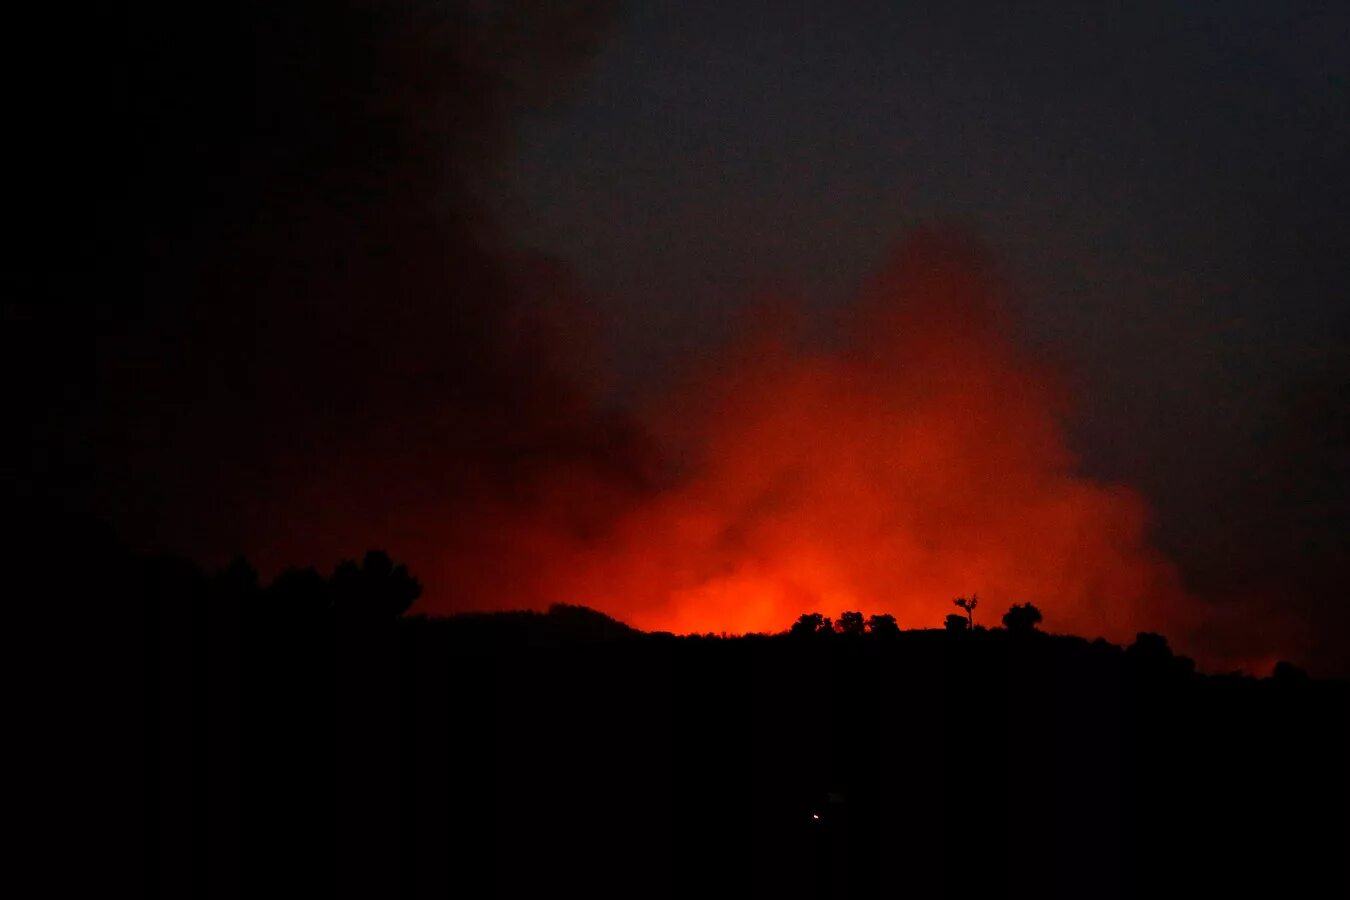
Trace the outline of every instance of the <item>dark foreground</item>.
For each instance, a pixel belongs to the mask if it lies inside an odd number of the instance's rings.
[[[168,897],[518,897],[623,896],[906,897],[1347,896],[1347,685],[1283,671],[1274,679],[1199,675],[1157,639],[1127,648],[1037,633],[912,631],[895,634],[719,639],[640,634],[586,610],[429,620],[353,612],[296,582],[285,597],[257,589],[243,572],[205,579],[191,566],[163,561],[127,572],[144,601],[148,895]]]

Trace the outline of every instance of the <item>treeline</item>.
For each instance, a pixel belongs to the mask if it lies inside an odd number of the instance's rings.
[[[992,628],[972,624],[978,600],[958,598],[960,625],[903,631],[890,616],[806,614],[780,634],[731,637],[640,632],[583,607],[431,618],[407,614],[420,589],[414,576],[386,555],[375,551],[328,574],[298,569],[265,584],[242,562],[211,574],[178,559],[123,559],[118,588],[143,603],[147,822],[146,896],[774,896],[953,896],[1122,897],[1184,892],[1202,896],[1331,896],[1345,886],[1347,685],[1281,667],[1273,678],[1201,674],[1159,635],[1142,634],[1128,647],[1041,632],[1035,606],[1018,603]]]
[[[381,627],[408,613],[422,592],[422,586],[404,564],[395,563],[384,550],[369,550],[360,561],[344,560],[327,576],[312,567],[286,569],[264,586],[255,570],[240,557],[213,574],[184,558],[163,555],[134,561],[138,585],[128,585],[150,603],[172,603],[188,608],[195,602],[231,606],[257,627],[321,626],[333,618],[361,627]],[[645,633],[583,606],[558,603],[547,611],[467,612],[441,619],[413,616],[405,625],[420,621],[449,633],[464,632],[468,637],[494,643],[514,639],[587,642],[638,638],[647,634],[662,639],[676,637],[667,632]],[[782,633],[791,638],[870,635],[886,639],[903,632],[894,615],[842,611],[835,619],[817,612],[804,613]],[[1002,631],[1014,636],[1040,635],[1043,613],[1032,603],[1013,603],[1001,618],[1002,627],[991,629],[973,622],[979,596],[952,600],[965,614],[948,614],[940,626],[949,633],[979,635]],[[1140,664],[1163,667],[1175,675],[1196,673],[1195,661],[1172,653],[1165,636],[1143,631],[1127,649],[1128,658]],[[1279,661],[1271,676],[1284,682],[1307,681],[1308,675],[1290,662]],[[775,635],[710,633],[687,635],[693,639],[761,639]],[[1099,638],[1092,645],[1105,653],[1118,649]],[[1230,672],[1227,679],[1249,677],[1240,672]],[[1060,640],[1082,640],[1061,635]]]

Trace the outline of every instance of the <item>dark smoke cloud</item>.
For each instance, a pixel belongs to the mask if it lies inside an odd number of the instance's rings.
[[[72,349],[46,361],[52,388],[43,398],[73,397],[43,454],[67,464],[48,473],[61,490],[83,502],[78,487],[138,545],[172,547],[212,559],[246,550],[266,567],[297,560],[327,561],[374,543],[409,552],[427,530],[429,510],[448,517],[472,494],[517,485],[539,466],[607,467],[625,426],[595,422],[586,382],[593,371],[580,296],[561,266],[510,247],[484,212],[483,198],[509,146],[509,120],[519,109],[556,99],[584,65],[615,13],[609,5],[306,3],[220,5],[211,14],[179,4],[144,4],[133,9],[124,113],[131,141],[117,173],[128,188],[116,222],[91,212],[90,219],[132,264],[126,282],[85,280],[70,291],[52,283],[30,317],[44,347]],[[108,165],[98,147],[89,165]],[[73,364],[87,354],[93,369]]]
[[[1280,390],[1277,414],[1262,422],[1254,445],[1210,512],[1212,527],[1193,536],[1190,549],[1192,590],[1215,601],[1208,628],[1200,637],[1206,646],[1236,657],[1273,659],[1277,648],[1319,671],[1345,673],[1350,655],[1346,635],[1350,635],[1350,594],[1344,577],[1350,562],[1350,344],[1341,342],[1336,351],[1308,365],[1304,373]]]

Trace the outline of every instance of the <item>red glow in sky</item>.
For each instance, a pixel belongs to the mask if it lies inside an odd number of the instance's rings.
[[[647,412],[665,458],[680,466],[660,489],[628,493],[582,471],[551,470],[532,484],[525,500],[485,501],[455,536],[429,582],[450,587],[429,597],[428,610],[463,604],[495,608],[568,602],[589,605],[644,629],[683,632],[779,631],[805,611],[893,613],[903,627],[937,627],[957,594],[980,593],[985,623],[993,625],[1012,602],[1034,602],[1044,611],[1046,629],[1127,641],[1139,630],[1182,632],[1196,614],[1169,563],[1149,546],[1147,504],[1129,487],[1100,483],[1078,473],[1061,424],[1065,407],[1050,375],[1019,351],[1010,337],[998,284],[975,253],[931,235],[912,240],[860,296],[835,346],[808,350],[785,310],[764,311],[723,356]]]

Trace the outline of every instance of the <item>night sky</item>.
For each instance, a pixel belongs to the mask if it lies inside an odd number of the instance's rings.
[[[649,629],[778,630],[809,609],[895,611],[903,627],[937,626],[958,594],[1040,604],[1047,628],[1128,641],[1135,630],[1162,630],[1209,667],[1260,667],[1286,657],[1320,672],[1347,670],[1350,607],[1344,580],[1350,523],[1350,8],[1338,3],[1043,4],[721,3],[652,1],[623,7],[514,2],[229,4],[212,17],[164,3],[141,7],[101,79],[55,78],[64,103],[33,103],[47,194],[29,218],[35,239],[60,252],[5,305],[10,391],[33,448],[14,467],[20,492],[105,521],[134,548],[181,551],[214,565],[244,553],[266,573],[384,547],[424,578],[426,612],[583,602]]]

